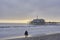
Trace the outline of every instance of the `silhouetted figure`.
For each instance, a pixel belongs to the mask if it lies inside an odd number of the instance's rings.
[[[24,35],[26,36],[24,37],[28,37],[28,31],[25,31]]]

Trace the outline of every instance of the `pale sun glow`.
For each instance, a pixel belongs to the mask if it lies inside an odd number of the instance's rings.
[[[30,20],[27,19],[23,20],[12,20],[14,19],[4,20],[6,19],[2,20],[0,18],[0,23],[28,23],[33,20],[28,19]],[[44,20],[47,22],[60,22],[60,20]]]
[[[31,20],[0,20],[0,23],[27,23]]]

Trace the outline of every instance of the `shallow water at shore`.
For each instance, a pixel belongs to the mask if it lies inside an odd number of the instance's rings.
[[[3,24],[5,25],[0,25],[0,38],[15,37],[16,36],[24,36],[25,29],[26,30],[28,30],[29,34],[29,35],[34,36],[38,35],[42,35],[54,33],[60,33],[60,25],[44,25],[40,26],[32,25],[7,25]]]

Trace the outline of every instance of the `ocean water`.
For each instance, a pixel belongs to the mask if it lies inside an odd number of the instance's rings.
[[[14,24],[10,23],[12,24],[4,23],[0,23],[0,38],[12,37],[17,36],[24,36],[25,29],[26,30],[27,30],[29,34],[29,35],[34,36],[39,35],[43,35],[53,33],[60,33],[60,25],[35,25],[23,24]]]

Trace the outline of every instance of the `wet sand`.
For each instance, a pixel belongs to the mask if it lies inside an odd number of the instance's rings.
[[[24,38],[20,38],[8,39],[9,40],[60,40],[60,33],[55,33],[57,34],[52,34],[41,36],[30,37]]]

